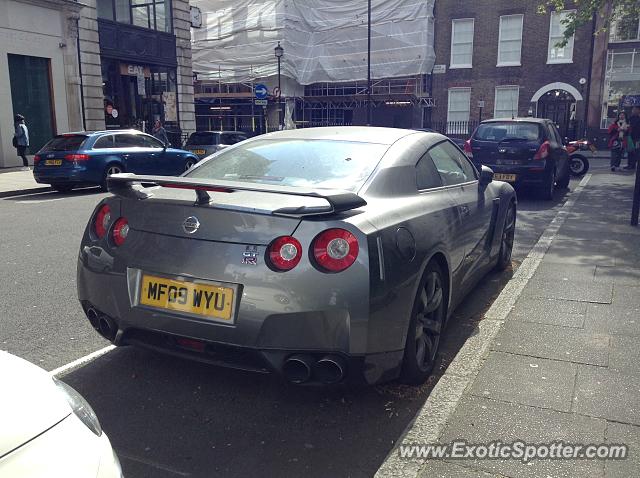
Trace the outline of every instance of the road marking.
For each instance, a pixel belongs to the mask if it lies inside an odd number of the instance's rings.
[[[130,455],[119,450],[115,450],[118,457],[122,458],[139,463],[173,474],[186,477],[191,476],[191,473],[186,472],[182,472],[168,467],[164,465],[154,462],[150,460],[137,457]]]
[[[101,349],[84,356],[67,364],[53,370],[49,372],[52,376],[60,377],[65,375],[77,369],[102,356],[113,350],[115,347],[114,345],[110,345]]]
[[[587,173],[545,230],[527,256],[479,323],[477,331],[468,338],[434,388],[414,419],[396,442],[394,447],[375,474],[375,478],[393,478],[399,476],[405,478],[421,476],[421,470],[427,460],[423,458],[399,458],[399,445],[405,445],[437,443],[447,424],[467,388],[471,385],[483,364],[493,342],[513,306],[543,259],[551,244],[592,175]]]
[[[28,200],[14,201],[15,203],[22,204],[35,204],[51,202],[56,201],[64,200],[66,198],[50,198],[52,199],[36,200]]]

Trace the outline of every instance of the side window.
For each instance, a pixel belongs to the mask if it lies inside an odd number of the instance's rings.
[[[114,143],[114,139],[113,135],[106,135],[97,139],[95,143],[94,144],[92,149],[100,149],[113,148],[115,147]]]
[[[447,141],[444,141],[431,148],[429,152],[438,172],[442,179],[443,184],[447,186],[454,185],[476,180],[476,175],[474,167],[469,164],[467,159],[462,157],[455,147]]]
[[[145,147],[144,142],[140,135],[128,134],[116,134],[115,137],[115,143],[117,148]]]
[[[418,190],[425,190],[443,186],[442,185],[442,180],[429,154],[427,153],[421,157],[416,166],[416,182]]]
[[[231,134],[221,134],[220,144],[226,145],[230,145],[235,144],[236,140],[235,139],[235,135]]]
[[[140,135],[141,140],[142,138],[142,143],[144,147],[151,148],[163,148],[163,146],[161,142],[155,138],[151,136],[145,135]]]

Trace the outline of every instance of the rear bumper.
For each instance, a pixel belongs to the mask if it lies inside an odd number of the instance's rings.
[[[256,310],[249,300],[239,308],[234,325],[230,325],[132,305],[130,285],[126,274],[113,272],[113,260],[104,249],[93,251],[85,247],[78,260],[78,296],[86,314],[91,308],[114,325],[109,335],[100,330],[100,324],[94,317],[90,320],[94,328],[116,345],[137,345],[168,354],[222,366],[264,373],[275,373],[282,376],[284,362],[293,355],[304,355],[312,365],[325,356],[339,357],[347,366],[343,380],[353,384],[370,384],[394,379],[399,375],[403,354],[402,350],[370,353],[353,344],[367,343],[368,328],[362,326],[363,319],[353,321],[354,315],[363,313],[343,307],[327,305],[313,310],[290,303],[262,305],[265,310]],[[251,291],[247,288],[241,291],[243,301],[251,298]],[[313,373],[306,384],[319,383]],[[369,299],[361,297],[360,304]],[[279,292],[275,286],[272,292]]]
[[[53,168],[41,169],[37,167],[33,171],[35,182],[43,184],[98,184],[102,181],[100,177],[92,171],[85,168]]]
[[[548,167],[546,162],[540,161],[535,165],[500,165],[476,162],[475,164],[478,168],[482,165],[490,167],[496,174],[509,174],[517,176],[515,182],[509,180],[509,182],[517,187],[520,186],[541,186],[548,180],[549,176]]]

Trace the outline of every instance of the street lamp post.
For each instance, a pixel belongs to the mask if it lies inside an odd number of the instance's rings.
[[[283,47],[280,45],[279,41],[277,45],[274,50],[277,59],[278,65],[277,76],[278,74],[278,114],[279,128],[280,130],[284,129],[283,121],[281,97],[282,97],[281,88],[281,59],[283,55],[284,51]]]

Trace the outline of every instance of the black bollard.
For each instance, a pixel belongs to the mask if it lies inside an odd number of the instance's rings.
[[[640,211],[640,159],[636,163],[636,168],[635,185],[634,190],[632,211],[631,218],[631,226],[638,226],[639,215]]]

